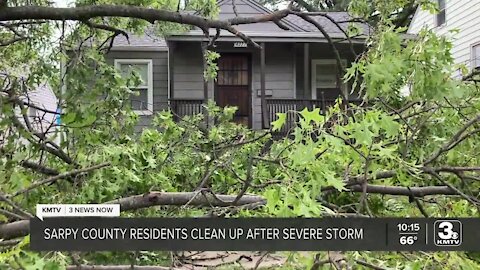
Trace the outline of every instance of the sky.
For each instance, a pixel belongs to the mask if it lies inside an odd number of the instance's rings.
[[[55,6],[62,7],[66,7],[70,4],[75,2],[75,0],[53,0],[53,2],[57,5]],[[286,0],[285,3],[280,3],[278,7],[281,8],[286,8],[288,4],[288,3]]]
[[[54,0],[53,2],[57,5],[55,6],[62,7],[67,7],[68,5],[69,4],[74,2],[74,0]]]

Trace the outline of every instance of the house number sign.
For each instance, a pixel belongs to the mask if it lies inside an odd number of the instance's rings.
[[[234,44],[234,48],[246,48],[247,46],[248,45],[244,42],[235,42]]]

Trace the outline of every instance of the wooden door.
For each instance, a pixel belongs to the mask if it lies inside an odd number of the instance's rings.
[[[221,54],[221,56],[218,60],[217,64],[219,69],[215,86],[215,100],[217,104],[222,107],[229,106],[235,106],[238,108],[234,117],[234,121],[238,123],[250,126],[250,114],[251,110],[250,101],[250,71],[249,58],[247,54]]]

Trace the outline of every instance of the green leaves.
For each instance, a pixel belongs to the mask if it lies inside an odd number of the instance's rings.
[[[303,166],[307,166],[312,162],[315,160],[315,156],[318,151],[313,145],[314,144],[308,143],[310,144],[299,144],[295,147],[291,153],[291,157],[293,165]]]
[[[90,126],[95,122],[97,118],[95,114],[91,113],[88,113],[88,114],[80,116],[77,116],[76,120],[73,122],[68,125],[73,128],[86,127]]]
[[[303,122],[301,121],[303,123],[307,125],[309,125],[313,122],[314,124],[318,124],[323,122],[325,118],[325,117],[320,114],[320,109],[318,108],[316,108],[311,111],[308,110],[308,108],[304,108],[299,114],[302,116],[303,120]]]
[[[276,120],[271,123],[272,125],[272,129],[273,131],[277,131],[281,129],[285,124],[286,122],[287,114],[285,113],[276,113],[277,117],[277,120]]]
[[[216,52],[208,50],[206,50],[204,56],[204,58],[206,62],[206,70],[204,70],[204,80],[207,81],[210,79],[215,79],[215,81],[217,77],[218,67],[216,61],[220,56],[220,54]]]
[[[401,125],[390,116],[385,114],[384,114],[379,117],[378,122],[380,128],[384,130],[387,137],[390,138],[394,138],[398,135],[400,131]]]
[[[69,112],[71,113],[67,113],[61,117],[61,122],[62,120],[63,124],[67,125],[75,121],[76,117],[76,113],[74,112]]]
[[[325,180],[327,186],[333,186],[336,190],[341,191],[345,190],[345,184],[343,181],[343,179],[336,177],[332,171],[330,171],[326,170],[322,172],[322,174]]]
[[[24,198],[15,201],[27,210],[50,197],[61,203],[99,203],[152,190],[181,192],[194,190],[204,178],[208,180],[208,189],[215,193],[238,194],[250,176],[252,182],[247,192],[266,196],[266,207],[253,211],[240,210],[239,215],[287,217],[317,217],[338,212],[356,212],[360,195],[347,190],[346,183],[367,177],[370,184],[408,186],[439,185],[436,180],[421,174],[421,162],[450,140],[459,129],[480,110],[479,89],[473,84],[451,80],[452,70],[457,69],[450,54],[452,43],[427,31],[420,33],[415,40],[405,39],[401,29],[394,29],[389,13],[403,11],[405,0],[379,1],[351,0],[349,10],[357,16],[377,18],[376,33],[367,42],[368,51],[346,72],[345,79],[353,86],[354,94],[361,90],[369,99],[368,106],[345,109],[341,100],[323,113],[318,107],[280,113],[272,124],[272,132],[293,127],[292,136],[269,141],[269,137],[232,122],[236,107],[219,108],[212,103],[206,104],[210,119],[202,115],[189,116],[179,121],[168,111],[140,117],[129,109],[130,86],[140,83],[139,73],[126,80],[105,60],[104,52],[97,48],[111,33],[89,29],[81,24],[66,32],[72,35],[61,44],[77,44],[88,38],[92,46],[85,46],[78,55],[68,55],[51,46],[51,35],[57,24],[29,25],[28,34],[34,38],[31,42],[0,48],[0,70],[16,71],[18,63],[30,63],[32,74],[27,86],[49,77],[58,94],[64,82],[69,90],[62,93],[62,139],[59,149],[70,155],[79,166],[109,161],[113,166],[71,179],[33,190]],[[22,161],[28,159],[62,172],[74,168],[42,150],[42,144],[24,143],[28,132],[11,129],[15,109],[0,96],[0,181],[1,189],[8,193],[28,186],[33,180],[46,178],[43,174],[20,166]],[[413,269],[442,267],[448,269],[460,266],[466,269],[478,269],[478,261],[462,253],[448,254],[409,254],[408,262],[396,253],[345,253],[346,261],[362,260],[381,267]],[[0,269],[64,269],[71,259],[61,253],[34,254],[26,249],[27,237],[21,244],[0,255]],[[369,194],[366,200],[375,216],[418,216],[420,211],[405,198]],[[478,135],[462,141],[432,165],[470,166],[480,164]],[[461,199],[427,197],[422,203],[431,216],[478,216],[477,210]],[[156,216],[202,216],[212,208],[190,208],[155,207],[121,215],[145,217]],[[131,254],[93,253],[81,258],[88,263],[131,263]],[[94,19],[134,33],[144,33],[145,21],[120,18]],[[193,9],[208,17],[216,17],[218,10],[217,1],[202,0],[185,3],[189,12]],[[121,4],[176,10],[178,1],[144,1],[122,0]],[[218,68],[215,63],[219,56],[218,52],[206,51],[204,56],[207,64],[203,79],[209,80],[217,78]],[[156,21],[154,28],[162,33],[190,28]],[[139,265],[161,260],[158,253],[139,253]],[[63,83],[59,82],[58,60],[68,61],[68,73]],[[457,175],[441,172],[444,180],[464,190]],[[464,180],[468,194],[479,189],[479,183]],[[396,176],[387,179],[375,178],[380,172],[396,170]],[[360,30],[352,23],[347,30],[350,35],[358,34]],[[292,262],[292,268],[303,268],[305,260]],[[431,8],[433,1],[421,0],[415,3]],[[139,119],[144,129],[135,133],[133,128]],[[464,172],[463,177],[477,177],[476,173]],[[406,87],[412,91],[407,96],[399,90]],[[119,4],[111,0],[102,0],[97,3]],[[87,4],[93,1],[79,1],[78,5]],[[1,215],[0,221],[7,222],[6,216]],[[231,208],[217,208],[223,212]]]
[[[292,111],[284,113],[276,113],[277,119],[271,123],[273,131],[277,131],[281,129],[286,123],[288,117],[295,118],[295,114],[298,114],[300,117],[300,123],[303,128],[308,127],[312,123],[318,125],[325,121],[325,116],[321,115],[320,108],[315,108],[310,111],[308,108],[304,108],[302,111],[298,112]]]
[[[352,138],[355,140],[355,144],[368,146],[372,144],[375,134],[373,133],[371,129],[372,127],[371,123],[364,121],[365,122],[351,124],[352,129],[351,130],[352,134]]]

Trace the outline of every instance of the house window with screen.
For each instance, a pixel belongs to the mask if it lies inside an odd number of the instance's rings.
[[[446,0],[438,0],[439,13],[436,16],[436,26],[440,26],[446,23]]]
[[[473,69],[480,69],[480,43],[478,43],[472,46],[472,65]]]
[[[337,75],[338,71],[336,59],[317,59],[312,61],[312,99],[327,100],[333,100],[337,98],[341,95],[341,91],[345,91],[345,86],[342,84],[337,82]],[[347,61],[343,61],[342,64],[345,65]]]
[[[115,65],[121,72],[122,76],[132,78],[131,82],[129,86],[132,91],[135,93],[131,95],[130,100],[132,109],[137,113],[141,115],[151,115],[153,112],[153,84],[152,61],[149,59],[115,59]],[[134,73],[135,75],[136,73],[140,80],[140,84],[135,84],[133,78]]]

